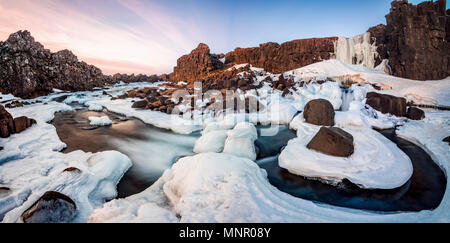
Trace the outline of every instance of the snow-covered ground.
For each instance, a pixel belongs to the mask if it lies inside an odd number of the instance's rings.
[[[16,221],[22,212],[44,192],[48,190],[61,191],[74,199],[80,210],[76,222],[84,222],[89,218],[89,222],[450,222],[449,181],[443,201],[437,209],[415,213],[397,213],[383,214],[326,205],[296,198],[280,191],[269,183],[266,172],[258,167],[252,160],[254,155],[241,157],[234,149],[249,150],[239,142],[234,145],[227,139],[234,136],[234,127],[240,122],[246,121],[256,124],[288,124],[297,129],[301,126],[301,115],[294,116],[312,99],[323,98],[329,100],[336,110],[342,106],[342,92],[337,82],[327,82],[321,85],[313,83],[300,87],[290,96],[282,97],[280,91],[272,89],[267,83],[257,90],[257,99],[269,109],[259,114],[237,114],[213,117],[210,113],[195,120],[148,110],[131,109],[132,99],[112,100],[101,91],[66,93],[58,93],[36,99],[44,102],[19,108],[8,109],[14,117],[24,115],[39,121],[32,128],[6,139],[0,139],[0,146],[5,147],[0,153],[0,184],[12,188],[12,193],[0,199],[0,215],[9,211],[3,219],[8,222]],[[204,129],[194,149],[198,154],[180,159],[154,184],[143,192],[123,199],[115,199],[103,205],[104,200],[114,198],[115,186],[130,165],[129,159],[120,153],[112,152],[93,154],[77,151],[67,154],[57,152],[66,147],[58,138],[54,127],[46,122],[52,119],[54,112],[73,109],[65,104],[77,101],[93,110],[107,109],[177,133],[187,134]],[[375,160],[387,175],[378,174],[390,187],[403,182],[410,172],[406,158],[393,144],[371,131],[370,127],[386,128],[401,125],[398,129],[399,135],[423,147],[448,175],[450,153],[447,144],[441,140],[450,135],[449,112],[426,112],[426,119],[422,121],[409,121],[362,108],[366,92],[375,91],[370,84],[352,84],[353,97],[348,111],[336,113],[336,125],[352,133],[356,142],[361,141],[367,146],[380,149],[371,153],[361,152],[356,145],[354,164]],[[377,91],[405,97],[417,103],[426,104],[450,105],[450,78],[439,81],[422,82],[392,77],[378,70],[355,65],[348,65],[336,60],[329,60],[287,72],[285,76],[293,76],[296,81],[307,80],[319,80],[346,75],[358,75],[366,81],[390,89]],[[144,85],[137,83],[110,87],[105,92],[119,96],[124,90]],[[256,83],[270,76],[276,81],[279,75],[270,74],[261,69],[251,68],[257,75]],[[66,167],[77,167],[83,172],[79,175],[60,174]],[[365,181],[354,180],[360,184],[372,185],[371,177],[365,177]],[[390,155],[402,158],[402,163],[393,164]],[[67,95],[69,96],[61,103],[50,100]],[[306,134],[299,133],[286,149]],[[3,100],[15,98],[9,95],[2,95]],[[307,161],[306,167],[312,166],[313,161]],[[244,96],[256,94],[248,91]],[[248,133],[245,138],[252,140]]]

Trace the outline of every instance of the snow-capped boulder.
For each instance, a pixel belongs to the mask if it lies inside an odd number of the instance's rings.
[[[206,133],[201,136],[195,143],[194,150],[192,150],[196,153],[214,152],[219,153],[223,151],[225,145],[225,141],[227,138],[227,130],[214,130]]]
[[[303,118],[304,116],[306,122],[312,124],[316,125],[329,126],[333,126],[334,124],[334,119],[335,113],[332,105],[328,100],[322,99],[315,99],[317,100],[312,100],[306,104],[306,105],[303,112]]]
[[[69,222],[75,217],[76,211],[76,205],[74,201],[69,197],[61,193],[54,191],[48,191],[40,198],[28,209],[21,215],[23,222],[28,223],[60,223]]]
[[[334,184],[346,179],[362,188],[375,189],[390,189],[397,188],[405,184],[411,177],[413,170],[412,163],[408,156],[389,140],[379,133],[367,127],[350,126],[344,130],[353,136],[354,152],[350,157],[340,157],[332,156],[313,150],[307,148],[307,145],[320,129],[320,127],[303,122],[298,119],[294,119],[296,123],[290,124],[297,129],[297,138],[290,140],[287,146],[281,153],[279,157],[279,166],[286,169],[291,173],[311,178],[319,178]]]
[[[90,125],[95,126],[108,126],[112,124],[112,122],[109,118],[108,116],[103,116],[101,117],[91,117],[87,118],[90,120]]]

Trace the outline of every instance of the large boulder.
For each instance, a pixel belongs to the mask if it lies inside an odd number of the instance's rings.
[[[327,128],[329,127],[322,127],[312,140],[308,143],[307,148],[315,150],[322,153],[334,156],[343,157],[348,157],[353,154],[354,150],[353,137],[352,135],[339,128],[335,127]]]
[[[333,126],[334,124],[334,120],[335,114],[334,109],[332,105],[328,100],[322,99],[315,99],[317,100],[312,100],[307,103],[304,109],[303,113],[303,117],[304,117],[306,122],[311,124],[323,126]]]
[[[416,107],[409,107],[407,111],[407,113],[406,117],[413,120],[421,120],[425,118],[425,114],[424,111]]]
[[[48,191],[38,200],[29,208],[22,214],[22,218],[25,223],[66,223],[72,221],[76,214],[76,205],[74,201],[69,197],[61,193],[53,191]]]
[[[366,98],[367,98],[366,103],[366,104],[370,106],[374,109],[379,111],[385,114],[388,113],[399,117],[403,117],[406,116],[407,112],[406,100],[405,98],[397,97],[391,95],[381,94],[374,92],[368,92]]]

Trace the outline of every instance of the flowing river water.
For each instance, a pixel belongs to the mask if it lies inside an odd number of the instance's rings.
[[[316,202],[338,206],[382,212],[409,211],[417,211],[433,209],[438,206],[444,195],[446,184],[446,177],[442,170],[434,163],[429,155],[419,147],[407,141],[396,136],[395,129],[379,131],[392,141],[411,158],[414,169],[412,177],[406,184],[399,188],[391,190],[367,190],[361,189],[346,181],[337,186],[330,185],[314,180],[291,174],[278,166],[278,156],[288,141],[296,136],[295,131],[289,130],[286,126],[281,126],[277,135],[272,137],[259,137],[255,144],[258,151],[258,158],[256,162],[259,166],[267,171],[269,182],[280,190],[293,196]],[[181,135],[146,124],[136,119],[126,119],[119,115],[106,111],[98,112],[88,111],[81,106],[75,111],[57,113],[52,123],[56,128],[61,140],[67,144],[67,148],[63,152],[67,153],[76,150],[82,150],[86,152],[96,152],[108,150],[116,150],[128,155],[134,164],[124,176],[118,186],[118,197],[123,198],[141,192],[150,186],[161,176],[165,169],[169,168],[179,157],[193,155],[193,149],[196,139],[201,136],[199,132],[189,135]],[[109,116],[113,122],[112,126],[100,127],[93,127],[89,125],[88,116]]]

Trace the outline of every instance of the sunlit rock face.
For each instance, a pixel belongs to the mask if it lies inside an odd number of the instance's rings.
[[[256,67],[263,68],[267,71],[273,73],[282,73],[287,71],[305,66],[321,61],[330,59],[333,55],[334,49],[334,43],[337,39],[337,37],[331,37],[327,38],[316,38],[295,40],[283,43],[281,45],[273,42],[262,44],[258,47],[250,48],[237,48],[233,51],[226,54],[225,59],[225,64],[230,65],[248,63]]]
[[[174,69],[174,72],[170,75],[171,80],[178,81],[195,81],[200,79],[206,76],[211,72],[218,70],[224,67],[223,61],[220,61],[220,55],[211,54],[208,45],[201,43],[189,54],[181,57],[177,60],[177,65]]]

